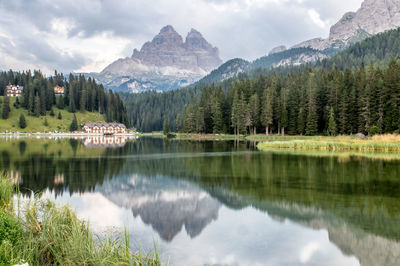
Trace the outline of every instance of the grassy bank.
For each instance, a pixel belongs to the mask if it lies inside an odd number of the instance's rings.
[[[400,135],[379,135],[362,140],[352,136],[326,137],[303,137],[295,138],[297,137],[268,139],[266,141],[258,144],[258,148],[265,151],[273,149],[296,150],[308,150],[331,151],[348,151],[371,152],[400,152]]]
[[[118,239],[96,237],[91,231],[87,222],[79,220],[74,212],[68,206],[58,207],[51,201],[33,200],[21,207],[13,202],[14,188],[10,181],[2,175],[0,179],[0,265],[11,265],[25,263],[32,265],[160,265],[158,254],[153,252],[149,254],[135,254],[129,248],[129,239],[126,234]]]
[[[14,103],[16,99],[15,97],[10,97],[10,106],[11,110],[8,119],[0,119],[0,132],[10,131],[15,132],[17,131],[25,133],[34,132],[55,131],[64,132],[69,132],[69,127],[72,122],[73,118],[73,113],[71,113],[66,110],[62,110],[55,107],[53,108],[54,116],[50,116],[48,111],[46,116],[36,117],[28,115],[28,111],[22,108],[15,108]],[[97,122],[101,123],[105,122],[103,115],[102,115],[97,112],[76,112],[77,119],[79,124],[84,124],[88,122]],[[19,118],[22,113],[24,115],[27,123],[27,127],[22,130],[19,126]],[[57,118],[59,111],[62,116],[61,120]],[[4,102],[4,97],[0,95],[1,102]],[[47,119],[48,125],[45,125],[45,119]]]

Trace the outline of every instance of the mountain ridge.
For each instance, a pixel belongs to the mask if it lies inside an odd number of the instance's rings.
[[[200,32],[192,28],[186,37],[184,42],[181,34],[180,36],[170,24],[161,29],[159,33],[151,41],[145,42],[140,50],[134,49],[131,57],[121,58],[113,62],[98,74],[94,77],[103,83],[108,87],[118,90],[127,90],[133,92],[139,92],[149,90],[165,91],[191,84],[222,64],[222,60],[219,57],[219,49],[211,45],[203,36]]]

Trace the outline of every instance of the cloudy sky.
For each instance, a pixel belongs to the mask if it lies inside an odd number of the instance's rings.
[[[330,25],[338,21],[345,12],[358,10],[363,0],[183,0],[6,0],[0,0],[0,69],[6,70],[11,68],[16,70],[35,69],[39,68],[48,73],[58,70],[66,73],[71,71],[82,72],[97,72],[118,58],[130,56],[134,48],[140,48],[144,42],[152,39],[163,26],[170,24],[184,37],[191,28],[199,30],[209,42],[218,47],[223,60],[239,57],[251,60],[266,54],[272,48],[282,44],[289,46],[314,37],[328,37]]]

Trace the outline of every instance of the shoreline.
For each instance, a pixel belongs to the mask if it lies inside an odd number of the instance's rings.
[[[120,133],[109,135],[105,135],[101,133],[83,133],[85,132],[69,133],[65,132],[61,133],[44,133],[40,132],[28,133],[24,133],[16,132],[14,133],[0,133],[0,137],[25,137],[33,136],[54,137],[92,137],[96,136],[100,137],[104,136],[105,137],[125,137],[140,136],[140,133]]]

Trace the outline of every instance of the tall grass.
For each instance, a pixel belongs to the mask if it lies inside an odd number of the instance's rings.
[[[133,253],[129,247],[129,238],[127,233],[116,239],[108,237],[103,238],[97,237],[92,233],[87,222],[78,219],[74,211],[68,206],[57,207],[54,203],[48,200],[33,199],[26,203],[16,211],[9,212],[5,210],[10,208],[12,198],[13,188],[10,182],[4,176],[0,176],[0,199],[5,202],[1,211],[7,214],[12,219],[16,220],[23,233],[21,238],[13,244],[11,241],[0,239],[0,265],[15,264],[27,262],[31,265],[161,265],[157,251],[153,251],[147,254]]]
[[[259,143],[257,147],[261,150],[268,150],[272,148],[300,150],[311,150],[334,151],[351,151],[374,152],[400,152],[400,137],[396,135],[386,135],[382,136],[376,136],[371,139],[365,140],[360,140],[353,137],[346,136],[332,137],[324,137],[305,139],[295,139],[284,141],[274,141]]]

